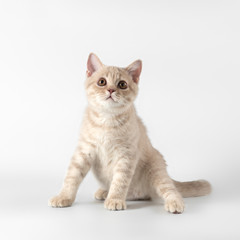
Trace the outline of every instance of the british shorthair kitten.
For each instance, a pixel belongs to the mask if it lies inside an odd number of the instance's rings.
[[[49,205],[53,207],[68,207],[74,202],[79,185],[91,168],[101,186],[94,195],[97,200],[104,200],[104,205],[106,209],[113,210],[122,210],[126,209],[126,200],[141,200],[154,198],[158,197],[163,199],[165,203],[165,209],[172,213],[182,213],[184,209],[183,197],[194,197],[208,194],[212,190],[210,185],[207,181],[202,180],[187,182],[179,182],[170,178],[167,172],[164,157],[152,146],[147,134],[146,130],[141,120],[137,115],[133,104],[138,92],[138,87],[139,79],[142,67],[142,62],[138,60],[134,62],[126,68],[122,68],[104,65],[95,54],[90,53],[87,64],[87,76],[85,84],[88,102],[88,104],[83,121],[78,144],[72,158],[60,193],[49,201]]]

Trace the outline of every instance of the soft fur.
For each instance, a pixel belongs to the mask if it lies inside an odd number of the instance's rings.
[[[59,195],[53,198],[49,202],[50,206],[55,207],[65,207],[69,206],[74,202],[79,185],[90,169],[90,167],[101,185],[100,189],[95,193],[95,198],[99,200],[104,200],[104,207],[110,210],[122,210],[126,209],[126,200],[132,200],[149,199],[158,197],[164,199],[166,210],[172,213],[182,213],[184,209],[184,205],[182,197],[193,197],[209,194],[211,189],[209,182],[203,180],[188,182],[178,182],[171,179],[167,173],[165,161],[162,156],[152,145],[147,135],[145,127],[140,119],[137,115],[133,104],[138,92],[138,84],[142,66],[142,62],[138,60],[133,63],[126,68],[111,67],[103,65],[96,55],[90,54],[88,59],[87,70],[86,88],[88,104],[83,121],[78,145],[73,156],[64,181],[63,187]],[[127,84],[127,89],[121,89],[118,84],[123,79]],[[105,86],[99,86],[98,81],[103,78],[108,82]]]

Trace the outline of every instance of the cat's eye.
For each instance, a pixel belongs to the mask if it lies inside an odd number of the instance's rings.
[[[104,86],[108,83],[107,82],[105,78],[100,78],[97,84],[99,85],[97,86]]]
[[[126,89],[128,86],[126,82],[125,81],[121,81],[118,83],[118,87],[121,89]]]

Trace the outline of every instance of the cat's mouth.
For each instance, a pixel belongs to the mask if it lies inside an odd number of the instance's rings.
[[[116,101],[112,98],[111,94],[110,96],[106,98],[106,100],[110,100],[109,99],[115,102]]]

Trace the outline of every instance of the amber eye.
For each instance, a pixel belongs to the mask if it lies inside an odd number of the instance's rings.
[[[104,86],[108,83],[107,82],[105,78],[100,78],[97,84],[99,85],[97,86]]]
[[[121,81],[118,83],[118,87],[121,89],[126,89],[128,87],[126,82],[125,81]]]

